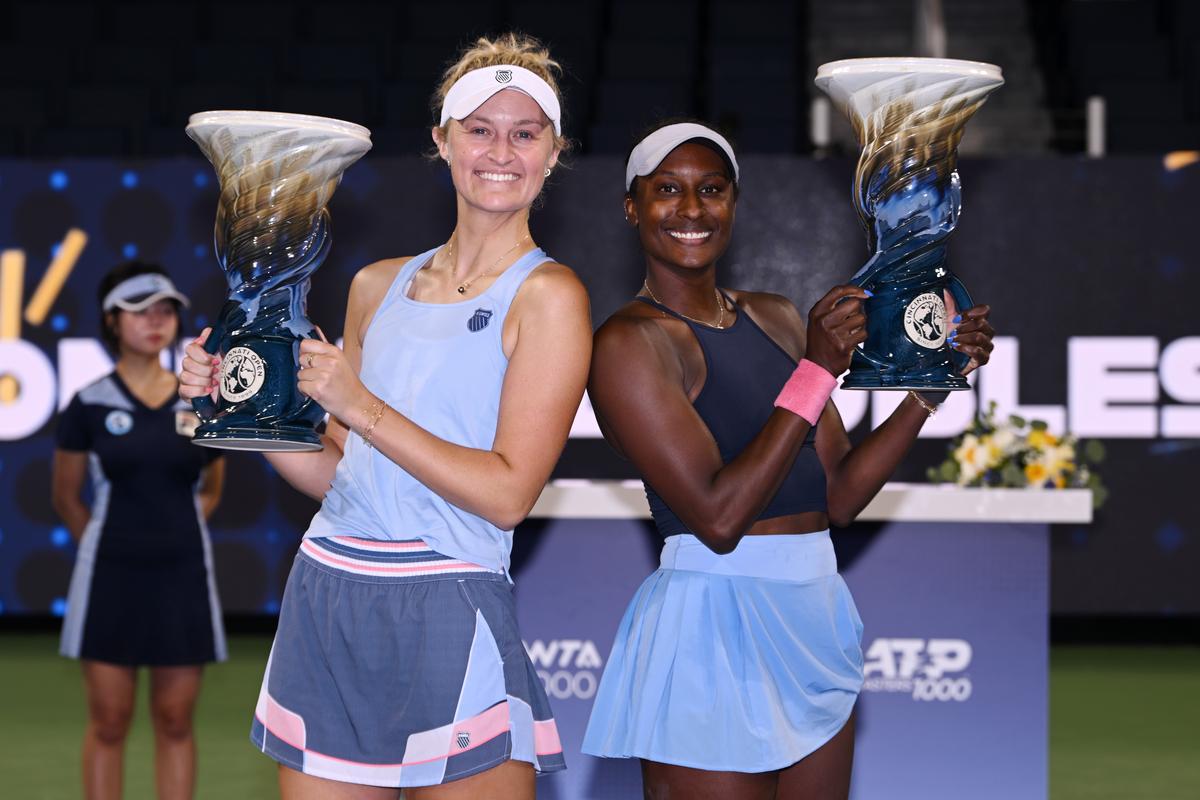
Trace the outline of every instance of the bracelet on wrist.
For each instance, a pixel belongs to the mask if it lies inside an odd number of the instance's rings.
[[[920,407],[926,411],[927,416],[931,417],[938,411],[938,402],[932,402],[921,393],[910,389],[908,393]]]
[[[377,424],[382,417],[387,405],[383,400],[377,398],[373,406],[366,411],[369,421],[362,432],[361,437],[366,445],[370,449],[375,447],[371,437]]]

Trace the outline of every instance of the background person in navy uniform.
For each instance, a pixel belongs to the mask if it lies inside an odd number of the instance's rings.
[[[191,722],[205,662],[224,660],[226,652],[206,521],[220,500],[224,463],[218,451],[191,445],[196,418],[187,404],[177,399],[177,378],[160,364],[161,352],[177,343],[180,307],[188,303],[160,267],[134,262],[115,267],[99,284],[103,338],[118,358],[114,371],[78,391],[59,419],[53,470],[53,505],[80,546],[71,581],[60,653],[82,661],[88,706],[88,723],[83,746],[84,795],[89,798],[115,798],[121,795],[123,749],[133,712],[138,666],[150,667],[152,718],[155,732],[156,782],[160,799],[192,796],[196,758]],[[92,501],[90,509],[82,499],[85,476],[90,473]]]

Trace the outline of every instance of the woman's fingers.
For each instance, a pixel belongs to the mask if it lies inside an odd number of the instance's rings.
[[[341,353],[336,344],[331,344],[320,339],[300,339],[300,353],[305,354],[310,353],[318,355],[328,355],[334,353]]]

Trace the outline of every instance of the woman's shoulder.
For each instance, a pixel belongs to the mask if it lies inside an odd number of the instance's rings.
[[[687,325],[681,321],[642,301],[631,300],[611,314],[595,332],[595,346],[597,350],[610,348],[631,355],[640,350],[649,350],[657,352],[672,351],[676,348],[675,338],[690,336]]]
[[[726,293],[741,307],[746,310],[754,317],[756,321],[769,320],[787,324],[796,323],[803,323],[803,317],[793,302],[787,297],[780,294],[767,292],[755,292],[727,288]]]
[[[806,325],[803,317],[793,302],[783,295],[765,292],[750,292],[739,290],[727,290],[728,294],[757,325],[769,337],[795,358],[801,358],[806,348]]]
[[[115,369],[96,378],[78,389],[72,396],[66,408],[90,405],[99,405],[119,407],[129,404],[116,381],[116,373]]]
[[[369,296],[386,292],[398,274],[415,256],[403,256],[383,259],[370,263],[360,268],[355,275],[351,284],[351,293],[361,293]]]
[[[514,301],[523,304],[534,303],[539,306],[546,304],[552,307],[581,303],[588,304],[588,294],[586,288],[576,273],[570,267],[555,261],[545,261],[534,267],[524,279],[518,289]]]

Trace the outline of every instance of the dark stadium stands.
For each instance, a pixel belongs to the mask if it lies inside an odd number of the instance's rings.
[[[428,144],[429,100],[438,74],[459,46],[476,35],[516,28],[542,38],[565,65],[566,128],[586,152],[624,152],[634,132],[662,115],[693,115],[716,121],[748,152],[808,152],[812,72],[819,61],[851,56],[912,54],[912,0],[563,0],[396,2],[74,2],[30,0],[0,4],[0,156],[158,156],[195,153],[181,129],[190,113],[203,109],[252,107],[339,116],[371,127],[379,154],[414,153]],[[971,129],[965,152],[1080,151],[1083,105],[1094,94],[1107,98],[1109,152],[1156,151],[1200,147],[1200,3],[1185,0],[944,0],[949,56],[1001,62],[1009,82]]]

